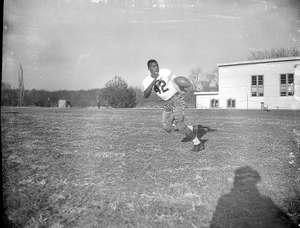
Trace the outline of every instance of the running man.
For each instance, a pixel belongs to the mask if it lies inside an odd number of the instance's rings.
[[[169,69],[159,69],[158,61],[152,59],[147,62],[148,70],[149,70],[151,74],[145,78],[142,84],[144,88],[143,95],[147,99],[149,97],[153,89],[160,98],[165,101],[163,110],[162,121],[163,127],[166,132],[170,133],[174,131],[176,127],[180,132],[184,134],[192,141],[194,145],[191,151],[199,152],[205,148],[197,136],[198,126],[188,126],[184,121],[185,116],[184,112],[185,108],[185,102],[182,94],[187,91],[182,88],[180,90],[179,86],[172,80],[176,77]]]

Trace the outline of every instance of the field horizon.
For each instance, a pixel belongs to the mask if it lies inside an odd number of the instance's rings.
[[[299,149],[295,142],[295,131],[300,131],[300,110],[272,110],[268,112],[259,110],[212,110],[186,109],[186,123],[194,125],[201,125],[199,135],[206,149],[198,153],[191,152],[192,142],[182,142],[184,135],[177,132],[170,134],[163,131],[161,124],[161,109],[90,109],[86,108],[76,109],[9,107],[1,107],[2,170],[4,207],[8,223],[14,227],[49,227],[53,228],[72,227],[199,227],[296,227],[299,220]]]

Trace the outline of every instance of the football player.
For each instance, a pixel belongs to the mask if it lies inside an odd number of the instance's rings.
[[[157,61],[152,59],[147,62],[148,70],[150,71],[150,75],[145,78],[142,83],[144,88],[143,95],[146,99],[149,97],[153,88],[156,93],[164,102],[162,121],[163,127],[165,131],[171,133],[177,128],[180,132],[184,134],[192,141],[194,145],[192,151],[198,152],[204,149],[204,146],[198,138],[197,136],[198,126],[188,126],[184,121],[185,116],[184,112],[185,108],[185,102],[182,96],[185,90],[177,85],[173,80],[176,76],[168,69],[159,69],[159,65]]]

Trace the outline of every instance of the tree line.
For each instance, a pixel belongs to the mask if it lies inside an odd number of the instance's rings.
[[[74,91],[70,90],[50,91],[32,89],[34,90],[25,90],[24,87],[22,66],[20,63],[19,78],[19,88],[15,89],[7,83],[1,83],[1,106],[28,106],[51,107],[57,107],[59,100],[66,100],[71,107],[102,107],[123,108],[146,107],[160,107],[163,105],[163,101],[157,97],[155,93],[152,93],[149,98],[145,99],[142,94],[142,89],[139,87],[133,87],[128,85],[126,81],[119,76],[116,76],[105,84],[104,88]],[[206,92],[219,90],[219,79],[218,68],[213,69],[211,72],[204,72],[199,66],[190,71],[190,75],[188,77],[192,83],[192,87],[184,95],[184,97],[188,107],[195,107],[195,100],[194,91],[201,91]],[[284,49],[283,47],[278,49],[274,49],[262,51],[251,51],[248,57],[248,61],[275,58],[300,56],[300,50],[296,48]]]
[[[50,107],[57,107],[59,100],[66,100],[70,107],[102,107],[123,108],[146,107],[162,107],[163,101],[153,93],[146,100],[143,96],[142,92],[143,92],[142,88],[129,86],[126,81],[119,76],[116,76],[105,84],[104,88],[77,91],[69,90],[52,91],[42,90],[25,90],[23,82],[23,72],[18,76],[22,75],[21,83],[17,89],[12,88],[9,84],[2,82],[1,89],[1,106],[27,106]],[[212,73],[203,72],[199,67],[191,71],[190,79],[193,84],[193,86],[183,95],[188,107],[195,107],[195,102],[194,91],[218,91],[218,73],[216,68]],[[214,81],[215,85],[211,86]]]
[[[104,88],[95,89],[87,90],[81,90],[77,91],[73,90],[61,90],[57,91],[37,90],[36,89],[23,91],[24,95],[22,98],[22,106],[54,107],[57,107],[59,100],[66,100],[70,105],[70,107],[99,107],[101,106],[117,108],[131,108],[136,106],[136,94],[135,90],[131,87],[119,76],[115,76],[115,78],[111,80],[106,84]],[[20,88],[15,89],[7,83],[2,82],[1,89],[1,106],[20,106]]]
[[[142,96],[142,89],[138,87],[133,87],[124,85],[124,80],[117,76],[112,81],[115,83],[122,81],[120,84],[112,84],[111,87],[107,87],[96,89],[74,91],[76,90],[61,90],[57,91],[37,90],[36,89],[30,90],[24,90],[24,94],[22,102],[22,106],[47,107],[58,107],[59,100],[66,100],[70,105],[70,107],[77,107],[81,108],[90,107],[96,107],[100,108],[102,107],[123,108],[146,107],[162,107],[163,103],[153,92],[147,100]],[[12,88],[8,83],[2,83],[1,94],[1,106],[20,106],[20,102],[19,89]],[[194,99],[192,91],[190,91],[184,95],[187,101],[190,101],[190,106],[193,106]]]
[[[107,82],[103,88],[96,89],[75,91],[71,90],[50,91],[44,90],[24,90],[24,86],[15,89],[8,84],[2,82],[1,89],[1,106],[24,106],[47,107],[58,107],[59,100],[65,100],[70,107],[78,107],[82,108],[87,107],[102,107],[123,108],[146,107],[156,107],[158,108],[163,106],[163,102],[154,92],[146,100],[143,96],[142,92],[143,92],[142,88],[129,86],[126,81],[119,76],[116,76]],[[202,84],[202,81],[211,80],[205,83],[205,87],[201,88],[195,85],[191,88],[183,95],[186,101],[188,107],[195,107],[194,91],[198,89],[206,90],[217,89],[217,87],[209,87],[212,80],[208,75],[211,75],[203,73],[192,77],[190,78],[201,77],[203,80],[199,80]],[[194,83],[198,82],[194,79]],[[20,94],[24,94],[21,97]]]

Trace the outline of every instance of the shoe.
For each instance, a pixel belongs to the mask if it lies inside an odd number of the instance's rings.
[[[174,132],[179,132],[179,129],[178,128],[174,128]]]
[[[193,125],[193,132],[195,136],[198,136],[198,132],[199,128],[198,125]]]
[[[173,124],[172,125],[174,128],[174,132],[179,132],[179,129],[175,126],[177,125]]]
[[[200,152],[200,151],[205,149],[204,145],[200,142],[199,144],[195,145],[194,146],[191,150],[193,152]]]

